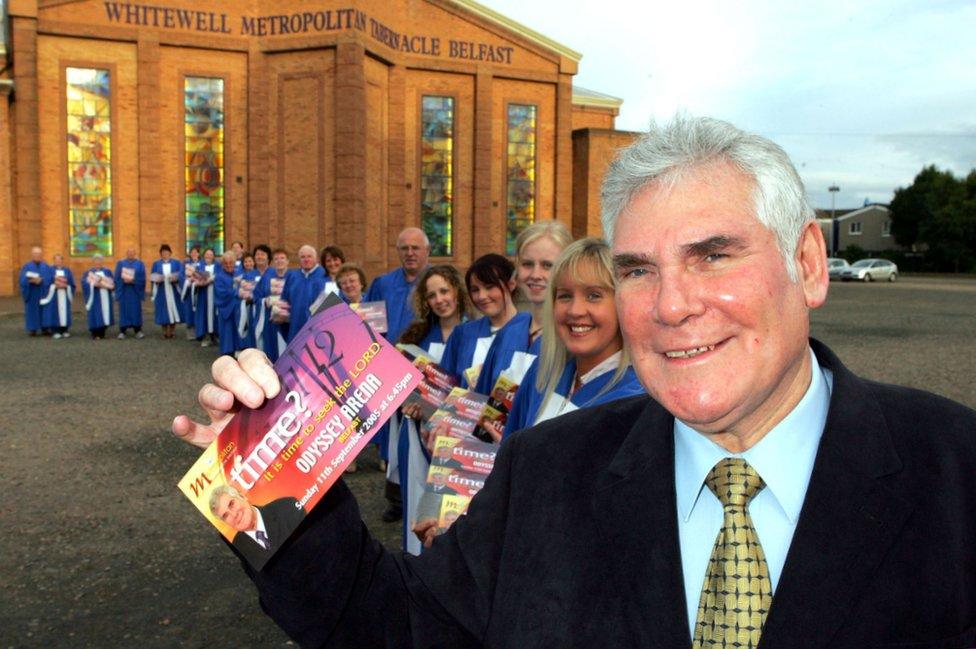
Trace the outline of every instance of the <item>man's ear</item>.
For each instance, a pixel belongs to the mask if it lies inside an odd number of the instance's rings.
[[[802,285],[807,306],[812,309],[820,307],[826,300],[829,284],[829,277],[826,260],[826,247],[822,232],[819,225],[816,221],[810,221],[805,225],[801,234],[797,250],[796,261],[796,267],[799,274],[799,281]]]

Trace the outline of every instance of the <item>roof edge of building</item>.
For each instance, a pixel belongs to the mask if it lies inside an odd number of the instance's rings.
[[[473,0],[452,0],[453,3],[482,18],[498,25],[521,36],[526,39],[555,52],[578,63],[582,58],[582,54],[556,41]]]

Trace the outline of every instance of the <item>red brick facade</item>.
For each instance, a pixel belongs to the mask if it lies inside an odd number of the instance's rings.
[[[34,244],[43,246],[46,258],[69,249],[65,146],[65,68],[72,65],[111,69],[113,262],[133,246],[145,261],[155,260],[159,243],[168,242],[176,252],[184,248],[183,78],[209,75],[225,80],[225,241],[278,244],[294,252],[303,243],[340,245],[350,259],[362,261],[371,277],[395,264],[394,236],[403,226],[420,224],[420,100],[424,94],[452,95],[456,105],[453,214],[454,252],[446,260],[464,267],[481,253],[504,250],[506,109],[509,102],[537,105],[536,219],[559,219],[579,233],[595,232],[590,213],[579,214],[575,187],[588,176],[595,157],[574,160],[574,128],[612,128],[617,109],[575,102],[572,83],[579,55],[466,0],[353,0],[340,4],[324,0],[253,0],[206,5],[190,0],[170,0],[159,4],[94,1],[10,0],[13,97],[5,85],[0,91],[0,295],[16,292],[16,274]],[[66,257],[75,272],[90,265],[87,257]]]

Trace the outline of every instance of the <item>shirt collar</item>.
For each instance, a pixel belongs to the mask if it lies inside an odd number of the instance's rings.
[[[827,414],[832,386],[832,373],[820,366],[813,352],[809,350],[812,360],[812,379],[806,392],[795,408],[754,446],[741,454],[732,454],[683,422],[675,418],[674,432],[675,440],[676,495],[679,516],[685,521],[689,519],[704,488],[704,479],[718,461],[726,457],[742,457],[756,470],[791,523],[796,524],[803,503]]]
[[[605,373],[616,369],[619,365],[622,349],[610,356],[587,372],[579,377],[579,381],[580,385],[585,385],[594,379]]]
[[[258,531],[263,532],[267,537],[267,531],[259,508],[254,507],[256,519],[256,527],[252,530],[245,531],[245,533],[257,542],[256,535]]]

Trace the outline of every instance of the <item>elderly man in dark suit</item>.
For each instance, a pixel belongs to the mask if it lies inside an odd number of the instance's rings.
[[[824,345],[809,339],[809,311],[825,302],[828,286],[824,242],[796,171],[778,145],[717,120],[678,118],[642,136],[611,165],[603,187],[604,231],[613,248],[620,325],[647,395],[572,413],[511,436],[499,452],[492,475],[464,517],[419,558],[392,556],[369,538],[349,491],[340,483],[325,497],[288,550],[262,572],[251,572],[264,608],[302,645],[421,647],[973,647],[976,638],[976,412],[931,394],[855,377]],[[201,403],[219,416],[238,400],[257,405],[249,391],[276,394],[279,381],[262,358],[215,362],[214,383],[201,391]],[[178,416],[173,432],[200,445],[210,441],[223,420],[205,426]]]
[[[214,489],[209,500],[209,507],[212,514],[237,531],[231,542],[234,548],[249,561],[255,569],[260,569],[288,539],[293,531],[304,519],[305,513],[296,499],[288,497],[280,498],[261,506],[254,506],[231,485],[221,485]]]

